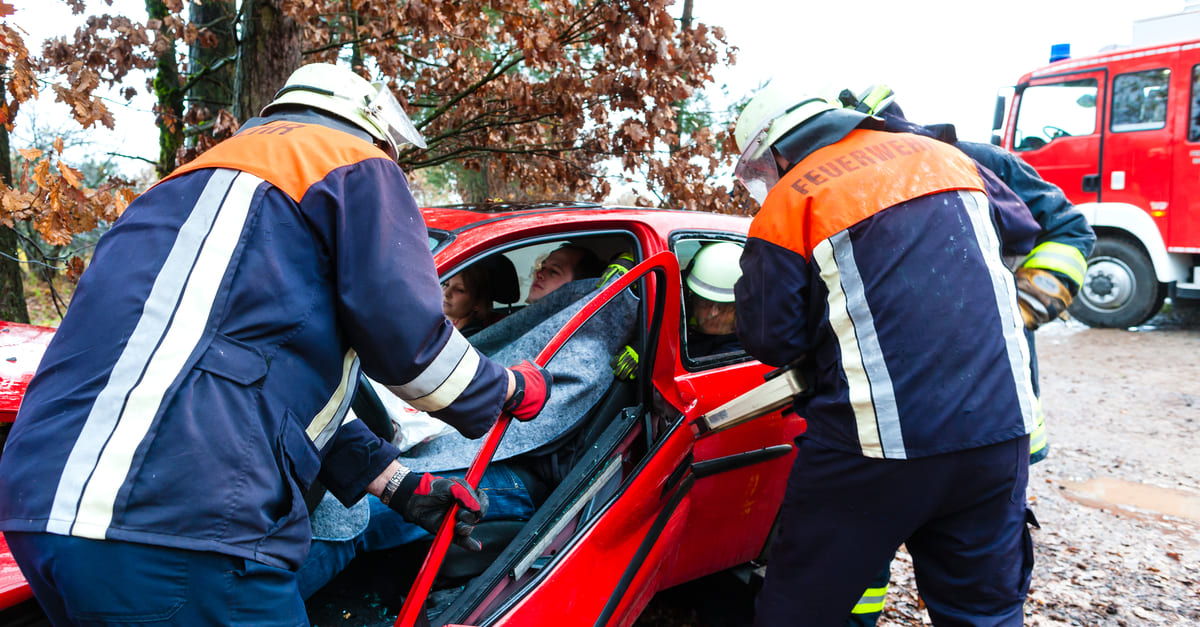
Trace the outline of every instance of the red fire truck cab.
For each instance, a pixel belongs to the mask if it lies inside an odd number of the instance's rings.
[[[1082,58],[1060,60],[1024,75],[1016,86],[1006,116],[1003,96],[998,103],[993,140],[1031,164],[1047,180],[1059,186],[1086,216],[1098,236],[1080,292],[1070,311],[1076,318],[1094,327],[1128,327],[1143,324],[1160,310],[1167,296],[1174,300],[1200,298],[1200,39],[1122,49]]]

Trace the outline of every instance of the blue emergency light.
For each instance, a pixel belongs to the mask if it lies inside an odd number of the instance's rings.
[[[1054,62],[1070,58],[1070,43],[1060,43],[1058,44],[1052,44],[1049,62],[1053,63]]]

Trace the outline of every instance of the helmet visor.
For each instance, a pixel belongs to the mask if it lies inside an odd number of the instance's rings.
[[[396,147],[407,144],[411,144],[423,149],[427,147],[425,140],[387,86],[382,84],[377,84],[378,92],[368,107],[370,114],[380,122],[382,127],[380,130],[384,133],[389,144]]]
[[[734,175],[756,201],[762,205],[771,189],[780,179],[779,170],[772,151],[765,144],[768,134],[768,127],[764,127],[750,139],[735,168]]]

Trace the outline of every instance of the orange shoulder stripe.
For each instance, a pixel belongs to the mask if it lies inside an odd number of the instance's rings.
[[[315,124],[307,124],[278,120],[242,131],[200,155],[194,160],[176,169],[166,179],[203,168],[227,168],[251,173],[269,182],[298,203],[310,186],[321,180],[334,169],[372,158],[388,159],[386,153],[369,143],[346,133]]]
[[[811,258],[812,249],[823,240],[864,220],[889,207],[919,197],[944,191],[963,189],[984,191],[983,182],[972,161],[957,149],[941,141],[917,135],[857,129],[838,142],[817,150],[791,169],[772,190],[751,225],[750,236],[772,242]]]

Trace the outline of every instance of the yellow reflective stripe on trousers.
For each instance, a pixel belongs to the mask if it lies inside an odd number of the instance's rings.
[[[865,591],[863,595],[854,607],[851,613],[858,614],[869,614],[882,612],[885,604],[885,599],[889,586],[886,585],[880,588],[870,588]]]
[[[1079,250],[1071,246],[1055,242],[1044,242],[1033,249],[1022,262],[1022,267],[1035,268],[1057,272],[1069,278],[1078,285],[1082,285],[1087,266],[1085,258]]]
[[[1034,405],[1034,409],[1037,425],[1030,435],[1030,454],[1034,455],[1046,447],[1048,441],[1045,428],[1044,415],[1040,398],[1035,398]]]

